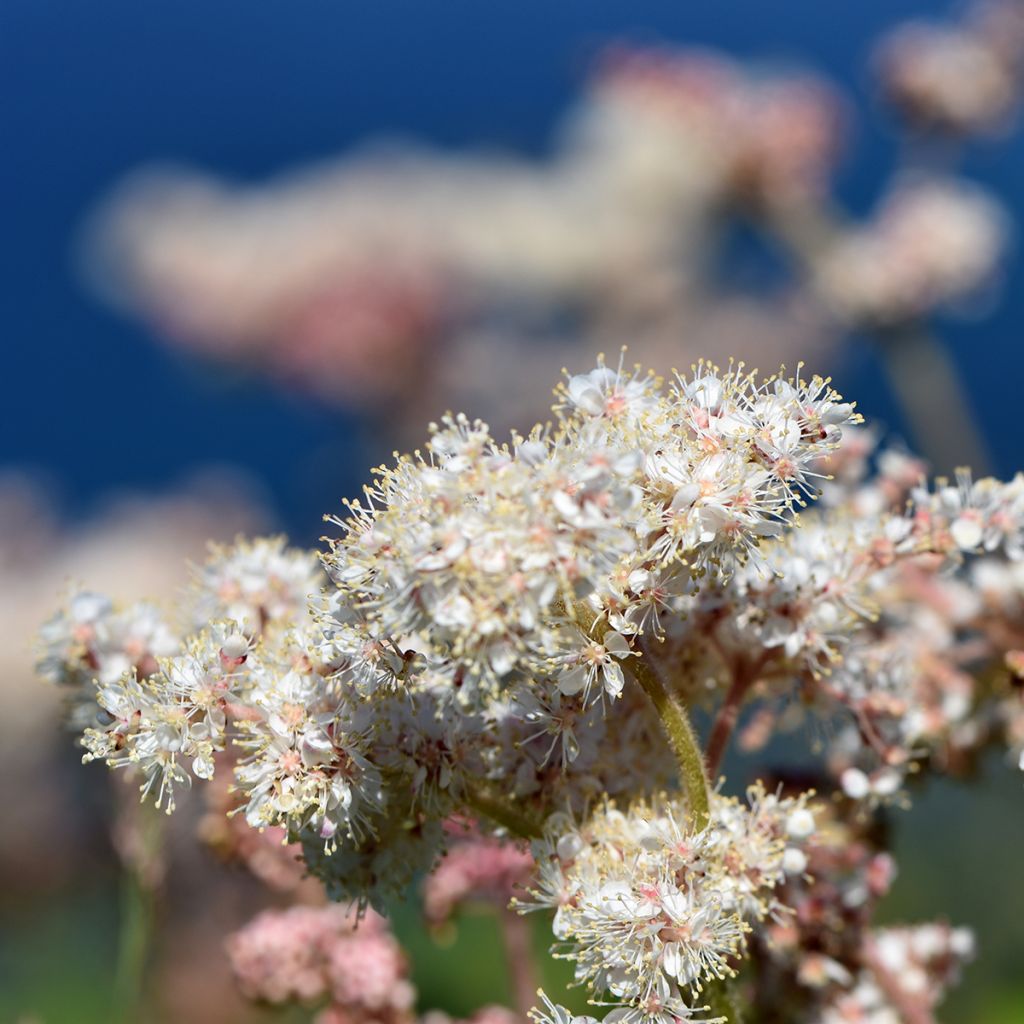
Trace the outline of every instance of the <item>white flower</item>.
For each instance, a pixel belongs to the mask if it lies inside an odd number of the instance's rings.
[[[634,418],[656,403],[648,380],[632,378],[601,365],[588,373],[570,377],[566,389],[569,400],[576,408],[589,415],[596,416]]]
[[[574,663],[559,674],[557,684],[559,692],[567,696],[582,694],[585,702],[594,686],[614,699],[620,697],[625,683],[623,670],[616,660],[630,657],[633,653],[626,638],[618,631],[608,630],[599,642],[582,638],[582,649],[569,660]]]
[[[564,1007],[553,1003],[543,991],[539,989],[538,994],[544,1002],[545,1010],[539,1010],[535,1008],[531,1010],[529,1016],[537,1024],[599,1024],[595,1018],[587,1015],[575,1015]]]

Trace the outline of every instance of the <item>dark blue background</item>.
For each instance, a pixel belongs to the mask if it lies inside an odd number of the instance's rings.
[[[258,381],[211,375],[147,339],[143,327],[106,311],[77,284],[70,249],[81,216],[124,173],[147,161],[172,160],[243,180],[256,180],[304,161],[337,154],[372,135],[398,133],[453,148],[476,144],[541,154],[549,144],[553,127],[580,85],[590,54],[614,37],[713,45],[739,57],[804,62],[836,78],[853,98],[856,131],[840,173],[840,197],[855,210],[868,210],[892,165],[898,139],[873,105],[866,63],[872,40],[901,17],[945,11],[945,5],[887,0],[856,4],[815,0],[737,0],[716,3],[591,0],[158,0],[2,0],[0,7],[0,194],[4,203],[2,241],[3,419],[0,461],[43,469],[60,482],[65,514],[78,517],[112,486],[157,487],[179,478],[194,464],[230,460],[253,468],[269,485],[283,524],[304,540],[317,532],[316,517],[363,479],[362,454],[351,424],[311,402],[279,394]],[[1012,260],[998,314],[978,324],[943,324],[1003,474],[1024,461],[1018,439],[1020,361],[1016,326],[1024,317],[1020,266]],[[999,192],[1020,219],[1024,143],[1016,138],[972,147],[966,170]],[[867,412],[897,423],[868,348],[853,346],[837,382]]]

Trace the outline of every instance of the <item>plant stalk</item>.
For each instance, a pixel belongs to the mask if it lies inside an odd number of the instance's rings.
[[[707,754],[707,769],[709,776],[715,776],[719,769],[733,732],[737,724],[744,699],[750,687],[756,679],[756,674],[739,668],[735,673],[728,692],[714,719],[708,743]]]
[[[113,989],[114,1009],[112,1018],[127,1024],[139,1024],[146,1020],[146,978],[155,926],[158,895],[164,876],[164,816],[152,805],[138,802],[133,776],[129,775],[116,790],[116,807],[113,839],[121,864],[118,946]]]
[[[710,816],[710,796],[702,751],[684,706],[680,700],[668,690],[646,656],[642,653],[641,657],[625,659],[625,666],[639,684],[654,706],[679,767],[681,780],[687,796],[694,826],[699,832],[708,826]]]
[[[465,804],[478,814],[491,820],[504,828],[517,837],[529,840],[539,838],[542,834],[542,826],[508,804],[479,788],[466,784],[464,794]]]
[[[510,908],[503,908],[500,912],[500,923],[505,949],[508,975],[514,1006],[520,1018],[525,1021],[535,1004],[538,987],[532,948],[531,922],[526,918]]]
[[[145,980],[150,944],[155,918],[155,894],[138,873],[126,867],[123,871],[120,892],[120,919],[116,970],[114,984],[114,997],[117,1019],[126,1024],[138,1024],[145,1019],[144,1000]]]

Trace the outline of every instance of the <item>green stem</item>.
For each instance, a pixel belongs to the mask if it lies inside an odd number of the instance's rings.
[[[156,921],[157,902],[164,875],[165,817],[152,803],[139,803],[135,773],[129,772],[117,780],[122,784],[115,787],[115,815],[112,839],[121,864],[118,946],[114,982],[112,1019],[127,1024],[139,1024],[146,1020],[146,978]]]
[[[142,878],[138,872],[126,866],[122,873],[119,936],[114,992],[116,1018],[127,1024],[139,1024],[145,1017],[143,1005],[144,985],[149,948],[155,915],[155,903],[153,890]]]
[[[627,658],[624,664],[652,702],[677,761],[682,782],[688,799],[694,826],[699,832],[708,826],[710,815],[710,797],[702,751],[682,702],[666,688],[658,674],[644,655],[638,658]]]
[[[707,990],[707,999],[710,1013],[716,1018],[723,1018],[730,1024],[741,1024],[746,1018],[740,1012],[734,990],[734,986],[731,978],[711,983]]]
[[[508,804],[479,788],[466,784],[464,795],[466,805],[479,814],[502,826],[515,836],[525,839],[536,839],[542,835],[542,829],[540,825]]]
[[[637,640],[638,656],[625,658],[622,665],[640,685],[654,706],[679,767],[681,781],[687,795],[694,826],[699,832],[708,826],[710,815],[710,795],[703,753],[683,703],[664,684],[642,642]],[[585,604],[579,603],[573,609],[574,617],[590,635],[602,641],[609,628],[606,622],[596,621],[592,612]]]

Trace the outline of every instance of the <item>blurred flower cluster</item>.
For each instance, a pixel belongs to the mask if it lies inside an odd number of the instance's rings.
[[[597,57],[579,98],[560,120],[548,156],[532,159],[478,152],[447,153],[401,143],[382,144],[259,184],[232,184],[195,171],[150,169],[130,177],[98,210],[87,233],[90,275],[102,293],[173,342],[224,361],[245,363],[299,388],[370,415],[386,406],[389,432],[405,440],[436,407],[453,406],[478,411],[503,429],[544,410],[509,405],[508,394],[536,394],[564,363],[586,361],[628,336],[634,355],[650,365],[680,365],[697,356],[776,362],[811,355],[823,366],[843,331],[905,324],[962,301],[995,281],[1010,232],[998,202],[918,146],[894,168],[876,215],[861,225],[838,212],[833,171],[850,138],[853,105],[819,75],[795,68],[749,66],[708,50],[615,44]],[[1016,102],[1024,50],[1024,21],[1012,0],[974,5],[959,24],[903,26],[881,43],[875,65],[879,85],[914,137],[941,129],[961,140],[1008,121]],[[783,281],[752,295],[733,287],[715,265],[734,224],[748,224],[790,257]]]
[[[848,232],[828,247],[817,267],[819,289],[838,315],[853,323],[900,324],[924,315],[930,310],[969,294],[993,275],[1006,239],[1005,218],[998,206],[978,189],[961,182],[920,181],[912,178],[898,183],[868,225]]]
[[[811,199],[821,193],[838,144],[840,103],[824,83],[806,74],[751,74],[723,57],[694,52],[616,50],[601,60],[581,102],[563,122],[553,154],[544,162],[476,154],[456,156],[403,146],[380,147],[259,186],[232,186],[195,173],[149,171],[127,182],[98,215],[93,231],[93,265],[108,296],[140,313],[172,340],[228,360],[244,360],[330,400],[365,408],[433,388],[433,405],[481,389],[490,401],[495,387],[479,372],[467,382],[463,349],[518,343],[531,334],[545,350],[545,377],[585,344],[591,349],[626,322],[652,323],[653,342],[677,347],[658,326],[694,306],[693,276],[718,206],[733,196]],[[568,313],[579,324],[568,330],[555,326]],[[445,362],[458,366],[458,374],[444,375]]]
[[[962,136],[1004,129],[1018,105],[1021,76],[1024,71],[1024,13],[1017,4],[987,0],[970,6],[959,23],[911,22],[898,27],[880,44],[876,58],[880,84],[888,101],[917,131]]]

